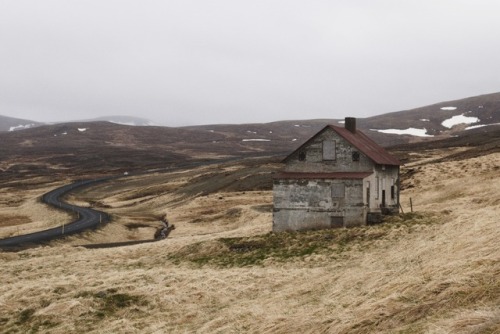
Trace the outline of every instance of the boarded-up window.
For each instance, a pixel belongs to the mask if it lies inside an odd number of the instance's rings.
[[[323,160],[336,160],[336,155],[335,150],[336,148],[335,141],[331,140],[325,140],[322,145],[323,151]]]
[[[332,187],[332,198],[344,198],[345,196],[345,185],[343,184],[333,184]]]
[[[375,198],[378,199],[379,197],[379,188],[380,186],[379,177],[376,177],[375,184]]]

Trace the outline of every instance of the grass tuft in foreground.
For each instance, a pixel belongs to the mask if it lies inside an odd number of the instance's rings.
[[[112,315],[121,309],[123,309],[132,306],[147,306],[147,301],[139,296],[132,295],[125,293],[120,293],[115,289],[111,288],[104,291],[94,292],[85,291],[77,294],[75,297],[78,298],[89,298],[93,299],[95,312],[95,316],[99,318],[103,318]]]

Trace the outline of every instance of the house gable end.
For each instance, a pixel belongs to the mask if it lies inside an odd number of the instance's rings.
[[[382,165],[387,165],[400,166],[401,162],[395,157],[390,154],[382,147],[362,132],[358,130],[354,133],[344,128],[331,125],[328,125],[330,128],[342,137],[352,145],[362,152],[374,162],[374,163]]]
[[[313,143],[317,143],[319,137],[323,136],[325,132],[330,130],[334,132],[344,140],[346,141],[345,145],[349,145],[353,147],[353,151],[356,151],[364,155],[376,164],[385,165],[400,166],[401,162],[395,157],[390,154],[382,147],[362,132],[358,130],[354,133],[344,128],[331,125],[327,125],[298,148],[281,161],[284,163],[288,163],[294,160],[304,160],[307,158],[301,155],[301,153],[307,153],[308,149]]]
[[[310,145],[316,140],[316,138],[326,131],[328,131],[330,127],[327,125],[321,130],[313,136],[310,138],[298,148],[282,160],[282,163],[287,163],[291,161],[292,160],[299,160],[299,156],[301,152],[305,152]]]

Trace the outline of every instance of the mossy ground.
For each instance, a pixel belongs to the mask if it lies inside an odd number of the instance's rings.
[[[299,260],[311,255],[327,255],[333,259],[346,251],[356,247],[365,249],[371,246],[374,241],[386,238],[392,233],[396,232],[400,234],[409,233],[423,225],[439,223],[439,218],[434,214],[419,213],[415,212],[386,217],[385,222],[378,225],[349,228],[309,231],[269,233],[262,235],[247,237],[224,238],[191,244],[168,256],[168,258],[176,263],[187,261],[197,265],[212,265],[218,267],[240,267],[258,265],[262,265],[268,260],[283,262],[295,259]]]

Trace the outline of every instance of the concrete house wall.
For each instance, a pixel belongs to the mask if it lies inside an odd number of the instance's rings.
[[[382,149],[362,134],[356,134],[355,129],[352,130],[353,135],[347,134],[343,129],[327,126],[284,160],[285,165],[283,173],[275,177],[273,185],[274,198],[273,231],[299,230],[357,226],[366,224],[371,215],[397,211],[399,206],[399,162],[390,156]],[[379,150],[384,157],[379,162],[389,161],[388,165],[374,162],[373,152]],[[368,144],[372,151],[359,147],[360,143]],[[357,147],[344,137],[358,140]]]
[[[385,208],[392,210],[393,212],[397,212],[399,207],[399,166],[375,166],[373,174],[364,179],[364,192],[363,196],[365,204],[368,208],[370,212],[377,213],[381,213],[381,208],[383,203],[384,193],[385,191]]]
[[[325,180],[321,179],[299,180],[289,180],[276,180],[274,184],[274,208],[273,227],[274,231],[317,229],[361,225],[366,219],[366,211],[363,204],[363,179],[339,180]]]

